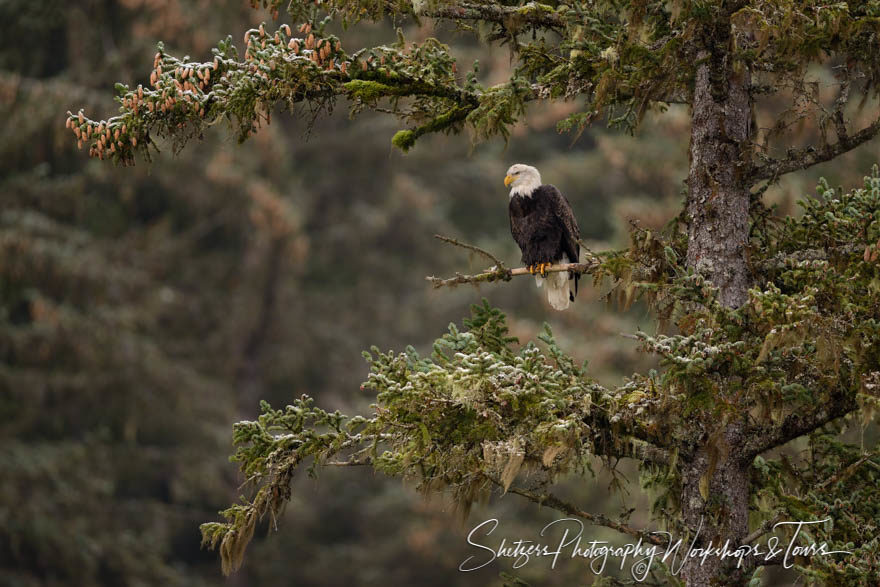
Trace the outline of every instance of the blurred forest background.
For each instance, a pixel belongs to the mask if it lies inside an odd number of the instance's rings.
[[[463,525],[442,499],[425,500],[400,481],[348,470],[297,481],[297,497],[270,541],[262,528],[241,572],[223,580],[216,553],[200,549],[198,526],[240,494],[240,476],[229,461],[232,422],[256,416],[261,398],[280,406],[307,391],[324,407],[366,414],[371,398],[358,390],[367,370],[360,351],[371,346],[401,350],[410,343],[421,352],[483,296],[509,314],[514,334],[523,342],[535,338],[546,320],[567,352],[591,362],[593,374],[608,383],[652,365],[621,332],[656,328],[650,316],[638,303],[625,312],[601,298],[607,288],[582,287],[578,301],[566,313],[553,312],[530,278],[484,287],[433,291],[423,277],[484,268],[486,262],[432,239],[437,232],[488,248],[516,267],[520,254],[509,234],[504,170],[514,162],[532,163],[570,198],[586,241],[598,249],[625,246],[629,221],[660,228],[678,213],[686,174],[689,113],[675,108],[650,120],[635,138],[596,125],[579,139],[556,131],[555,122],[580,106],[570,102],[532,111],[508,141],[472,146],[468,137],[427,137],[406,157],[390,146],[397,121],[370,113],[350,122],[345,103],[309,131],[309,114],[273,116],[273,124],[241,146],[217,129],[176,157],[169,143],[152,164],[118,169],[78,152],[64,126],[65,112],[83,107],[97,118],[114,114],[113,83],[144,83],[159,39],[172,52],[209,60],[211,46],[230,33],[239,45],[244,31],[269,17],[244,1],[223,3],[200,0],[0,0],[0,585],[387,585],[480,585],[496,583],[510,561],[465,575],[456,568],[472,552],[464,540],[471,526],[498,516],[505,536],[533,537],[554,515],[508,495],[475,509]],[[786,179],[766,193],[781,214],[794,213],[794,199],[811,192],[820,174],[834,185],[856,186],[878,157],[870,145],[833,163]],[[409,23],[409,39],[437,36],[452,46],[464,70],[477,58],[485,83],[506,79],[511,57],[505,50],[487,50],[471,35]],[[590,509],[615,513],[648,503],[637,491],[637,472],[623,467],[634,489],[625,500],[607,498],[611,477],[568,483],[561,493]],[[543,560],[516,572],[527,580],[555,586],[591,582],[585,564],[568,564],[551,571]],[[392,42],[393,25],[339,31],[349,46]],[[619,540],[613,533],[590,529],[590,538]],[[795,132],[807,138],[817,132],[806,120]],[[772,125],[772,111],[757,118]]]

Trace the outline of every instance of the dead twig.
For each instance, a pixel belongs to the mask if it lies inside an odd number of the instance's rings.
[[[453,238],[444,236],[439,234],[435,234],[434,237],[441,241],[473,251],[484,256],[493,262],[498,268],[505,269],[503,262],[491,253],[477,246],[461,242]]]

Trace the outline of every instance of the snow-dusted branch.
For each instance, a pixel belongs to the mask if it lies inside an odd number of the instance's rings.
[[[464,2],[451,6],[426,7],[419,12],[419,16],[456,21],[480,21],[506,25],[517,22],[524,23],[534,27],[559,28],[565,26],[565,21],[562,16],[551,8],[535,4],[524,6],[507,6],[495,4],[484,4]]]

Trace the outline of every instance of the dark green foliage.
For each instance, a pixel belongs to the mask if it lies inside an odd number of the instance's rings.
[[[803,559],[797,559],[798,570],[810,580],[820,584],[853,584],[868,583],[880,575],[877,534],[880,517],[880,452],[876,446],[871,450],[841,442],[838,435],[844,430],[838,425],[810,436],[805,458],[799,462],[793,462],[787,458],[769,462],[759,457],[754,464],[754,481],[760,488],[755,497],[756,508],[768,518],[771,512],[781,512],[788,519],[807,520],[829,520],[823,524],[809,527],[804,538],[812,542],[828,542],[829,550],[848,551],[853,554],[831,559],[827,557],[815,557],[808,562]],[[792,536],[790,530],[786,535],[786,541]]]
[[[201,526],[205,543],[220,547],[226,572],[238,568],[256,523],[266,515],[274,519],[290,496],[290,483],[296,468],[309,462],[309,472],[340,458],[345,464],[369,464],[385,474],[415,479],[422,491],[448,490],[465,514],[473,502],[488,495],[494,484],[507,490],[524,467],[545,485],[566,471],[585,471],[590,448],[585,420],[591,410],[609,410],[614,400],[559,351],[548,328],[543,338],[550,348],[549,357],[532,343],[515,349],[516,340],[508,335],[503,313],[485,303],[474,307],[463,331],[450,324],[449,332],[434,343],[433,358],[421,358],[413,348],[399,354],[374,349],[367,355],[371,370],[364,387],[376,393],[373,418],[349,418],[314,407],[308,396],[279,411],[263,403],[263,413],[257,421],[241,422],[234,427],[235,459],[254,488],[254,497],[224,512],[227,524],[210,523]]]
[[[414,131],[415,137],[428,132],[451,130],[467,116],[471,109],[459,108],[460,102],[476,101],[474,87],[459,88],[455,83],[454,64],[447,47],[433,39],[408,47],[402,37],[395,46],[360,50],[350,54],[343,50],[339,38],[326,31],[325,23],[303,25],[299,31],[303,36],[295,38],[289,25],[283,25],[272,34],[264,25],[246,32],[243,62],[230,36],[217,45],[212,62],[193,62],[168,55],[161,43],[155,57],[150,87],[117,84],[117,101],[121,104],[120,115],[104,121],[93,121],[80,114],[69,116],[67,124],[74,131],[80,145],[89,144],[89,155],[123,164],[133,164],[135,152],[148,157],[154,136],[173,138],[176,150],[223,118],[229,122],[241,142],[271,119],[270,111],[277,104],[292,111],[301,104],[308,104],[312,118],[319,112],[329,112],[340,94],[353,100],[352,114],[356,113],[384,98],[417,97],[410,112],[400,114],[407,120],[422,121],[426,112],[447,112]],[[497,129],[511,122],[507,115],[490,127]]]

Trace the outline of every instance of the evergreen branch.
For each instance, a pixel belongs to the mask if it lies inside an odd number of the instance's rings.
[[[358,459],[353,457],[349,459],[344,461],[329,461],[321,464],[324,466],[349,467],[362,466],[371,466],[374,464],[372,459],[368,457],[362,459]]]
[[[507,269],[502,266],[493,267],[475,275],[465,275],[457,272],[454,278],[440,278],[433,276],[426,277],[427,281],[431,282],[434,288],[438,288],[446,286],[454,286],[463,284],[502,281],[508,281],[513,277],[527,275],[537,275],[525,267]],[[544,273],[562,272],[567,271],[582,274],[589,274],[599,267],[599,261],[592,261],[588,263],[572,263],[556,264],[544,269]]]
[[[382,46],[347,54],[338,38],[305,25],[300,30],[305,36],[296,38],[285,24],[272,34],[262,25],[245,33],[244,61],[230,39],[218,43],[212,62],[191,62],[168,55],[161,44],[154,59],[149,86],[130,87],[117,83],[120,114],[104,120],[91,120],[81,112],[68,114],[66,126],[73,132],[80,148],[87,146],[91,156],[131,165],[137,152],[149,159],[148,147],[154,144],[155,135],[172,138],[178,151],[189,138],[200,136],[203,131],[223,119],[230,121],[241,142],[252,135],[264,123],[269,123],[274,104],[291,110],[305,102],[313,114],[331,110],[337,98],[346,97],[354,103],[352,114],[386,99],[410,98],[414,101],[412,113],[398,113],[401,118],[428,122],[415,129],[399,133],[394,143],[405,150],[422,134],[447,130],[465,121],[481,104],[484,92],[476,86],[463,87],[456,82],[455,63],[445,46],[432,39],[406,49]],[[501,131],[507,119],[483,130],[485,135]]]
[[[419,12],[419,16],[456,21],[480,21],[494,23],[506,26],[517,22],[529,24],[535,27],[554,28],[560,28],[565,26],[566,22],[560,15],[551,8],[532,3],[522,6],[507,6],[496,4],[480,4],[461,2],[451,6],[439,6],[435,8],[428,8]]]
[[[763,271],[788,268],[798,263],[813,261],[823,261],[831,259],[837,256],[844,256],[856,254],[860,255],[864,249],[864,245],[858,244],[851,244],[832,247],[804,249],[797,250],[792,252],[782,252],[761,261],[755,265],[756,268]]]
[[[613,459],[631,458],[640,461],[644,461],[659,465],[667,465],[671,462],[668,438],[660,437],[648,429],[644,424],[634,420],[629,422],[621,430],[615,430],[615,426],[620,426],[621,422],[613,423],[607,411],[591,412],[583,421],[589,425],[591,432],[592,453],[598,456]]]
[[[379,97],[412,97],[416,96],[445,98],[463,104],[477,105],[478,95],[453,84],[427,83],[418,79],[381,71],[371,71],[360,73],[355,72],[351,76],[351,80],[343,85],[349,97],[371,101]]]
[[[457,21],[479,21],[506,25],[517,21],[527,23],[535,27],[556,28],[566,25],[564,20],[552,7],[535,2],[530,2],[523,6],[508,6],[491,2],[480,3],[474,2],[424,2],[420,8],[419,3],[396,0],[364,3],[338,0],[326,0],[321,3],[321,9],[344,23],[356,22],[366,18],[375,21],[385,17],[398,17],[402,15]],[[312,1],[295,1],[288,4],[288,12],[297,19],[311,18],[314,5]],[[251,0],[254,5],[262,3],[277,12],[285,3],[280,0]]]
[[[547,506],[569,515],[584,519],[595,525],[610,528],[622,533],[641,539],[652,544],[662,546],[666,544],[660,537],[649,532],[643,531],[613,520],[602,514],[594,514],[583,510],[549,493],[540,494],[514,486],[507,488],[507,492],[519,495],[537,504]],[[492,479],[493,482],[503,487],[499,480]]]
[[[750,175],[751,183],[778,178],[788,173],[805,169],[821,163],[829,161],[875,138],[880,132],[880,117],[872,123],[855,134],[842,134],[834,144],[827,144],[823,147],[818,149],[811,146],[799,149],[790,149],[786,158],[775,160],[771,159],[766,163],[754,168]]]
[[[645,461],[662,465],[668,465],[670,461],[670,457],[669,453],[666,449],[659,447],[652,443],[634,436],[628,440],[628,446],[624,446],[613,456],[619,458],[631,458],[640,461]]]
[[[477,107],[472,103],[467,106],[455,106],[445,113],[438,116],[429,122],[414,129],[410,129],[398,131],[392,139],[392,144],[397,147],[406,152],[414,145],[417,139],[426,134],[445,131],[466,120],[469,114]]]

